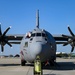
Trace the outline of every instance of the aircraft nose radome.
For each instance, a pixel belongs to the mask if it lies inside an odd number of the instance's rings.
[[[36,56],[41,54],[43,50],[43,48],[42,44],[36,43],[38,44],[32,44],[34,45],[30,47],[31,49],[31,51],[30,51],[33,61],[36,57]]]
[[[34,51],[35,49],[34,53],[37,55],[41,53],[42,49],[42,45],[40,44],[35,44],[34,47]]]

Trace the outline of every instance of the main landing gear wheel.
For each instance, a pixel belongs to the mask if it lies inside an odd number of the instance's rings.
[[[50,60],[49,63],[50,61],[50,66],[54,66],[55,64],[54,60]]]
[[[25,60],[21,60],[21,66],[25,66],[26,61]]]

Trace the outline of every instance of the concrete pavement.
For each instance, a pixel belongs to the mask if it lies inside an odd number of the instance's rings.
[[[25,66],[21,66],[20,63],[20,58],[0,58],[0,75],[33,75],[33,65],[29,64],[28,64]],[[57,58],[56,62],[57,60],[57,63],[55,67],[51,67],[47,66],[43,67],[43,75],[75,75],[75,59],[69,59]]]

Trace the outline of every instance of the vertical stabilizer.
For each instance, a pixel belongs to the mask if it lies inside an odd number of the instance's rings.
[[[36,15],[36,28],[39,28],[39,10],[37,10]]]

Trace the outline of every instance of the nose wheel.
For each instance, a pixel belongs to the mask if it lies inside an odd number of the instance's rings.
[[[21,66],[25,66],[26,62],[25,60],[21,60]]]

